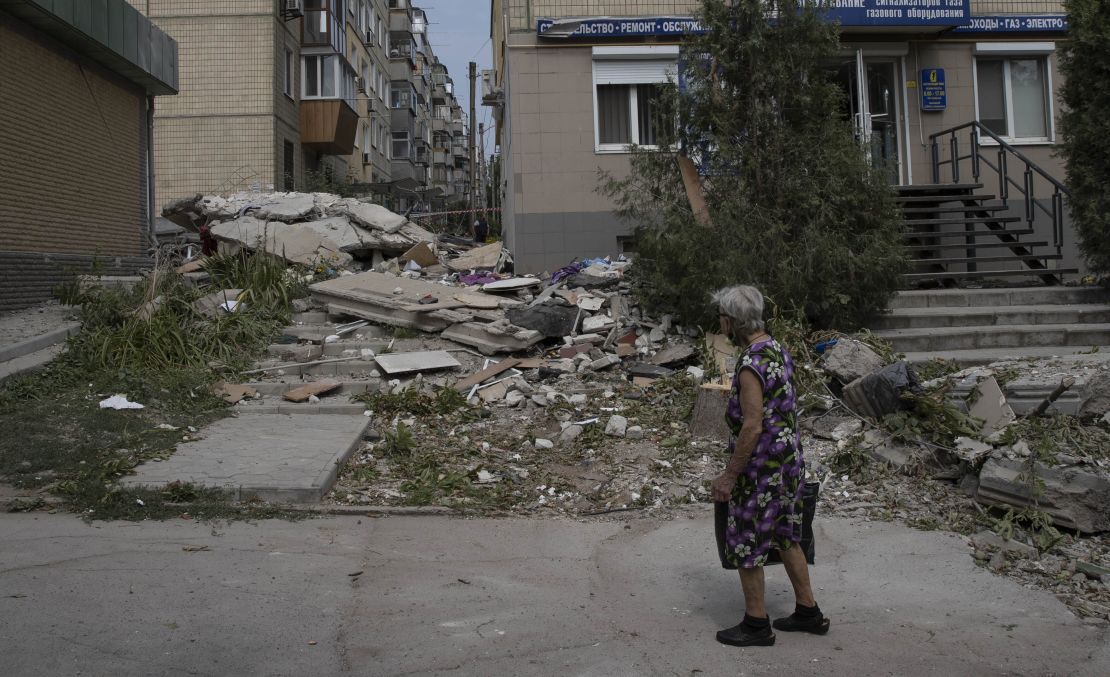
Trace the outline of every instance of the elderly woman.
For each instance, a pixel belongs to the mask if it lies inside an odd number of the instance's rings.
[[[726,416],[733,435],[730,458],[724,471],[712,483],[713,500],[728,503],[728,518],[725,533],[726,557],[738,570],[745,601],[745,617],[739,625],[717,632],[717,641],[734,646],[773,646],[775,638],[764,604],[764,566],[771,548],[778,550],[794,590],[797,605],[792,615],[774,621],[774,629],[825,634],[830,626],[815,602],[809,578],[807,563],[799,543],[802,533],[804,466],[797,422],[797,405],[792,383],[793,361],[782,345],[767,333],[762,319],[764,306],[762,294],[751,286],[736,286],[720,290],[712,296],[719,308],[721,329],[741,350],[733,380]]]

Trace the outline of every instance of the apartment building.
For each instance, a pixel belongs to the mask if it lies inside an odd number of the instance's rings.
[[[574,258],[620,253],[633,248],[630,226],[614,217],[610,200],[596,192],[599,168],[619,176],[627,173],[629,145],[652,146],[650,116],[642,115],[658,84],[674,76],[682,35],[702,29],[692,18],[699,0],[492,0],[491,17],[494,69],[485,76],[484,104],[493,106],[504,170],[503,221],[506,241],[521,272],[554,270]],[[832,0],[829,17],[841,25],[843,53],[830,67],[848,95],[851,121],[876,164],[886,168],[894,185],[921,185],[952,179],[952,163],[944,164],[955,137],[958,153],[968,154],[972,143],[996,163],[1005,143],[1057,180],[1065,175],[1055,152],[1061,78],[1057,68],[1056,43],[1066,37],[1067,19],[1061,1],[1031,0]],[[1000,196],[1026,181],[1011,152],[1013,167],[1007,180],[980,176]],[[931,140],[929,136],[967,123],[981,124],[972,141],[972,128]],[[1062,226],[1039,217],[1032,225],[1039,233]],[[1062,265],[1076,265],[1074,247],[1064,246]],[[1061,198],[1051,193],[1028,200],[1034,206]],[[963,164],[963,180],[969,179],[970,166]]]
[[[5,93],[0,119],[0,311],[26,307],[50,298],[53,286],[95,265],[107,274],[131,274],[149,264],[154,206],[151,185],[155,102],[171,101],[178,88],[178,48],[174,41],[122,0],[104,0],[94,3],[41,0],[0,0],[0,92]]]
[[[158,139],[156,192],[158,204],[200,192],[301,189],[327,178],[350,183],[358,194],[370,195],[394,209],[427,208],[434,192],[430,169],[429,89],[434,56],[426,34],[427,16],[405,0],[126,0],[176,39],[182,51],[181,96],[158,106],[154,119]]]

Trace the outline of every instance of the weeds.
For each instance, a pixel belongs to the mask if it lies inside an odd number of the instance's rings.
[[[397,426],[396,430],[388,430],[384,432],[381,448],[383,452],[386,456],[395,457],[410,456],[416,447],[416,443],[410,429],[406,426],[402,424]]]
[[[419,417],[435,415],[447,416],[462,411],[468,414],[475,413],[466,401],[465,396],[451,388],[440,388],[434,396],[414,389],[405,390],[399,393],[366,393],[353,396],[353,400],[363,403],[378,416],[387,420],[399,415],[410,415]]]

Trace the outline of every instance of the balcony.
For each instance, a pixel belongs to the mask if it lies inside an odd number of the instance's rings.
[[[319,153],[333,155],[348,155],[353,152],[359,116],[357,112],[347,101],[340,99],[323,99],[321,100],[302,100],[299,111],[301,139],[301,144]]]
[[[469,154],[466,145],[461,143],[453,143],[452,146],[452,155],[458,158],[460,157],[465,159],[469,159]]]
[[[403,9],[392,9],[389,13],[389,31],[394,32],[413,33],[413,19],[411,10]]]
[[[433,161],[434,165],[446,165],[451,159],[446,151],[440,149],[436,149],[433,153]]]
[[[446,132],[448,129],[448,122],[441,118],[437,117],[433,117],[431,121],[431,125],[433,133],[442,132]]]

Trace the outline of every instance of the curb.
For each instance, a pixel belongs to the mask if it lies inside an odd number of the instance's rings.
[[[78,332],[80,328],[80,322],[70,322],[54,330],[0,349],[0,363],[8,361],[34,353],[63,341],[70,336]]]

